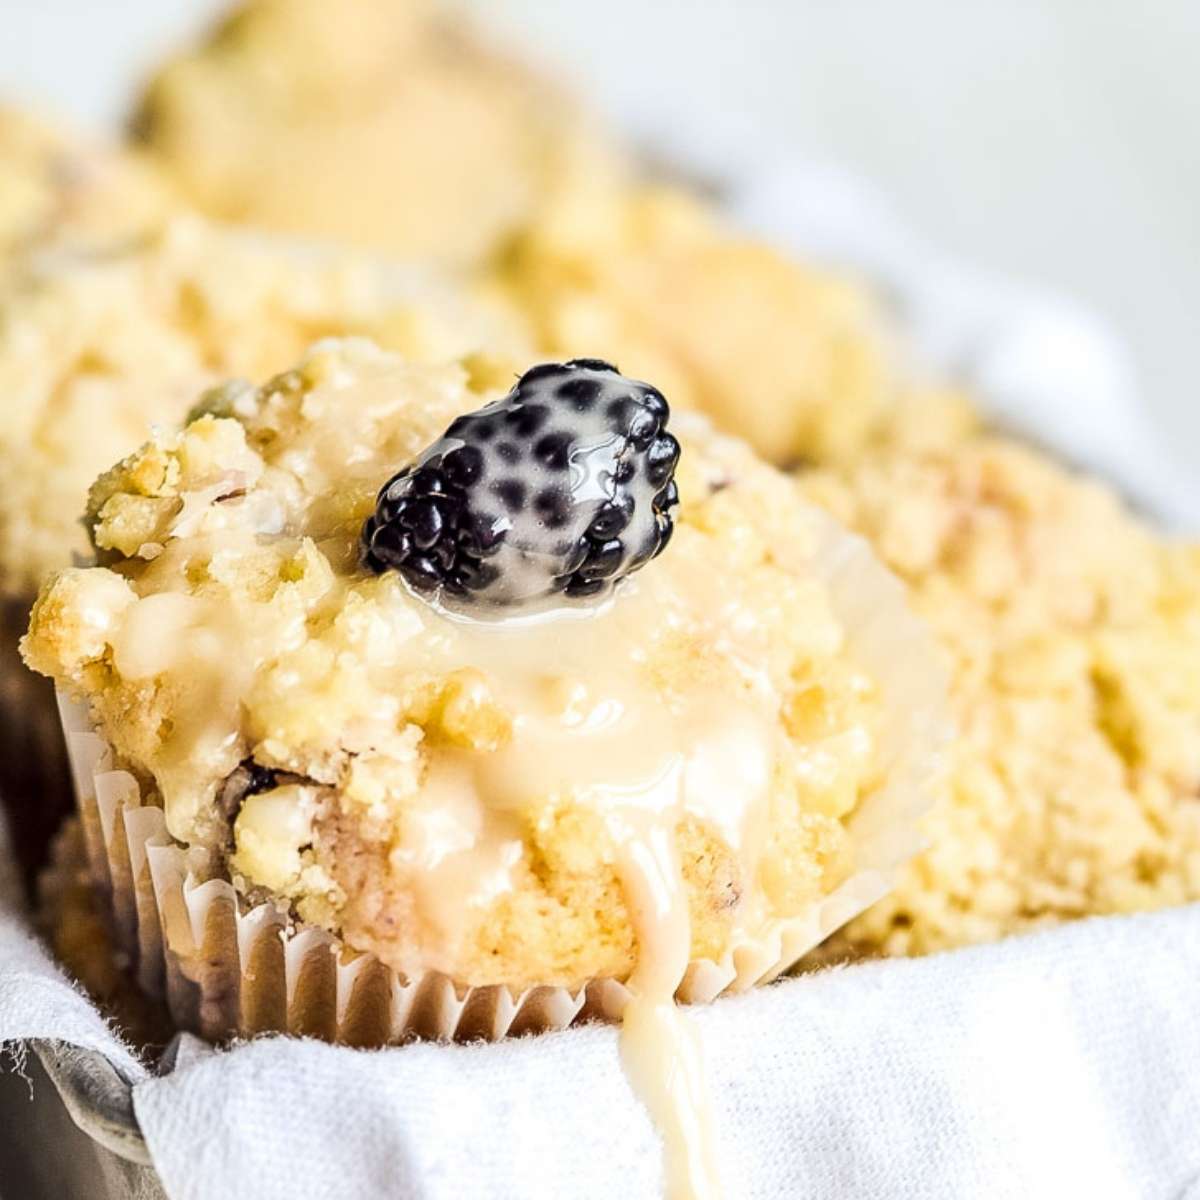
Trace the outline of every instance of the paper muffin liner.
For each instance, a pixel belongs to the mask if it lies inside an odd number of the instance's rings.
[[[182,846],[169,837],[161,808],[145,803],[136,777],[123,769],[82,708],[60,697],[60,708],[92,881],[107,903],[117,944],[129,958],[141,988],[165,999],[174,1024],[214,1041],[280,1031],[358,1046],[376,1046],[415,1039],[484,1040],[564,1028],[581,1019],[619,1020],[630,994],[616,979],[592,979],[578,987],[536,986],[517,992],[503,986],[466,987],[437,972],[403,976],[369,954],[354,952],[323,929],[304,925],[270,902],[250,906],[201,850]],[[932,783],[947,733],[938,652],[929,632],[908,610],[901,585],[879,564],[866,544],[823,517],[818,557],[848,637],[851,656],[873,672],[884,693],[888,722],[881,741],[887,783],[865,798],[848,822],[856,850],[856,870],[840,886],[801,915],[778,922],[752,942],[734,945],[719,960],[693,960],[676,994],[680,1002],[702,1003],[773,980],[793,967],[802,956],[889,891],[897,867],[921,847],[918,823],[932,799]]]
[[[30,671],[21,660],[17,646],[27,627],[33,598],[0,598],[0,796],[17,860],[31,889],[37,868],[43,863],[52,836],[72,806],[70,776],[52,682]]]

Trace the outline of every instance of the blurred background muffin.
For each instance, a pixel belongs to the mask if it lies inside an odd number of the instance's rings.
[[[57,257],[68,259],[124,253],[163,226],[180,205],[172,187],[144,153],[99,138],[83,136],[16,107],[0,105],[0,339],[4,393],[0,408],[0,464],[14,484],[13,497],[0,514],[0,703],[5,717],[0,742],[0,793],[16,814],[12,836],[27,876],[37,864],[64,809],[66,784],[60,736],[49,690],[32,684],[17,658],[16,645],[38,577],[45,567],[61,565],[84,546],[78,524],[79,486],[88,474],[72,477],[69,459],[128,431],[127,412],[106,413],[101,405],[77,405],[57,389],[63,377],[88,371],[86,359],[78,361],[68,339],[57,341],[58,316],[47,325],[36,313],[34,263]]]
[[[157,227],[176,204],[166,177],[141,152],[77,135],[12,106],[0,106],[0,270],[7,254],[32,245],[84,248],[117,245]]]
[[[193,204],[225,219],[475,267],[529,320],[536,346],[548,356],[599,355],[636,374],[660,380],[679,407],[697,407],[743,435],[771,462],[841,459],[877,435],[897,407],[917,405],[933,421],[945,420],[946,389],[915,391],[895,362],[900,353],[877,303],[851,281],[792,262],[786,255],[727,229],[709,205],[681,190],[648,186],[571,98],[493,49],[443,7],[417,0],[362,0],[336,7],[309,0],[254,0],[233,11],[206,42],[167,65],[150,86],[134,123],[138,138]]]
[[[699,409],[746,440],[769,461],[782,465],[849,460],[875,441],[937,441],[974,422],[970,404],[952,388],[921,382],[878,298],[850,278],[797,262],[773,247],[736,232],[709,205],[682,189],[637,184],[589,193],[586,200],[548,206],[540,220],[523,229],[496,267],[495,282],[529,321],[540,348],[550,355],[603,354],[634,374],[660,380],[679,407]]]
[[[137,138],[203,212],[225,219],[455,264],[476,263],[497,249],[549,199],[617,169],[614,151],[571,95],[483,41],[466,24],[427,0],[355,0],[335,5],[316,0],[252,0],[234,11],[199,45],[164,65],[148,88],[133,124]]]
[[[908,584],[914,605],[936,632],[950,667],[952,707],[958,726],[946,792],[926,823],[929,848],[906,869],[895,892],[849,929],[828,954],[919,954],[999,938],[1079,916],[1139,911],[1200,899],[1200,552],[1194,544],[1173,543],[1130,512],[1103,484],[1075,474],[1034,449],[986,433],[930,452],[869,454],[845,469],[813,472],[799,478],[806,493],[870,539],[882,557]]]

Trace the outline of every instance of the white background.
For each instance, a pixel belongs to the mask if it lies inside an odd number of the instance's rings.
[[[1004,4],[951,0],[576,0],[475,0],[474,6],[518,44],[525,43],[617,111],[654,103],[655,96],[693,96],[697,111],[726,110],[753,119],[804,155],[843,162],[882,184],[909,225],[962,259],[1074,295],[1103,314],[1133,347],[1146,399],[1186,460],[1200,467],[1200,412],[1196,384],[1200,323],[1200,3],[1191,0],[1008,0]],[[222,6],[210,0],[0,0],[0,95],[40,101],[96,126],[115,123],[154,57]]]

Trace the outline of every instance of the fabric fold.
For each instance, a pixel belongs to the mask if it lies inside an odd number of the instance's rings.
[[[1200,973],[1200,905],[1146,916],[1095,919],[1005,943],[918,960],[866,964],[795,979],[695,1011],[714,1094],[726,1190],[730,1196],[905,1199],[1189,1197],[1200,1194],[1200,1022],[1195,1021],[1194,996]],[[648,1198],[662,1194],[654,1128],[621,1074],[614,1030],[589,1027],[494,1045],[443,1047],[420,1044],[371,1054],[285,1038],[260,1040],[137,1085],[134,1105],[169,1196],[183,1200],[219,1195],[272,1200],[304,1195],[329,1199],[379,1194],[436,1200],[551,1196]]]

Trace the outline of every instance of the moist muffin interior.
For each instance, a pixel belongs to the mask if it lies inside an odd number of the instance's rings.
[[[181,436],[159,439],[120,464],[93,487],[89,517],[101,566],[64,571],[42,592],[24,648],[28,663],[89,702],[98,725],[181,842],[206,852],[209,872],[230,875],[249,902],[270,897],[406,974],[435,968],[466,984],[575,984],[595,976],[625,977],[639,954],[622,856],[630,827],[683,877],[694,958],[717,958],[830,893],[856,866],[847,820],[879,781],[879,683],[851,657],[814,558],[825,519],[800,501],[792,483],[695,418],[672,424],[684,448],[676,478],[682,499],[670,548],[603,601],[513,622],[465,620],[414,594],[396,573],[364,570],[357,538],[381,484],[492,392],[472,392],[462,366],[411,366],[362,342],[316,346],[299,367],[255,390],[242,385],[215,392]]]

